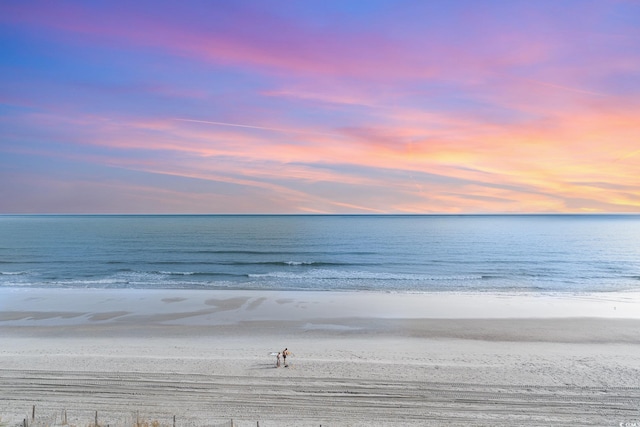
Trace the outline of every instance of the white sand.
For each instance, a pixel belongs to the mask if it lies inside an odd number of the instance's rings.
[[[485,425],[489,426],[534,425],[612,425],[640,422],[640,298],[638,294],[555,295],[412,294],[220,291],[76,290],[5,289],[0,291],[0,420],[10,426],[21,424],[36,404],[36,423],[60,424],[64,408],[70,424],[89,426],[98,410],[100,424],[125,425],[137,410],[141,417],[171,426],[174,414],[178,426],[214,425],[233,418],[238,426],[316,426]],[[268,354],[286,347],[295,353],[288,368],[275,369],[275,358]]]

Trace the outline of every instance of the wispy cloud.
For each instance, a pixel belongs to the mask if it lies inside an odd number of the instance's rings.
[[[311,130],[290,129],[276,128],[261,126],[241,124],[229,123],[212,121],[189,119],[179,118],[175,118],[174,120],[183,122],[198,123],[220,126],[239,127],[239,128],[254,129],[285,133],[302,134],[307,135],[312,134],[326,136],[341,137],[341,135],[333,133],[328,133],[318,132]]]
[[[121,2],[91,3],[12,2],[0,4],[3,52],[0,87],[0,170],[12,176],[0,182],[0,190],[11,211],[61,210],[65,199],[78,211],[142,211],[145,205],[153,212],[507,212],[638,211],[639,107],[637,31],[628,18],[635,7],[617,2],[554,1],[493,3],[455,2],[351,2],[346,8],[331,4],[300,7],[277,0],[263,2],[186,3],[178,5]],[[109,203],[86,197],[93,208],[72,195],[74,186],[85,196],[93,189]],[[59,197],[57,201],[36,190],[39,182]]]

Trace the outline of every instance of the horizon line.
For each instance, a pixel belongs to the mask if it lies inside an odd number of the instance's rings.
[[[540,212],[498,213],[474,213],[470,212],[468,213],[0,213],[0,217],[5,216],[310,216],[372,216],[407,216],[405,217],[418,216],[631,216],[640,215],[640,212]]]

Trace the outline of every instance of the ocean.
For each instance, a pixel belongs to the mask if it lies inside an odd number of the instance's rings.
[[[554,292],[614,292],[640,289],[640,215],[622,215],[286,215],[2,215],[0,219],[0,288],[86,288],[288,290],[402,292]]]

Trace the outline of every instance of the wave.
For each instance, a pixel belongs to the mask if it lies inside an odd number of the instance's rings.
[[[198,266],[208,266],[212,267],[219,266],[235,266],[240,267],[263,266],[298,267],[310,266],[317,267],[352,267],[378,265],[371,263],[355,263],[339,262],[317,261],[295,260],[286,260],[284,261],[152,261],[144,263],[117,261],[109,261],[105,264],[112,265],[143,265],[151,267],[156,266],[187,266],[191,267]],[[135,271],[128,268],[123,268],[119,271]]]
[[[246,275],[223,272],[189,271],[178,271],[164,270],[144,271],[129,269],[120,269],[113,277],[126,279],[132,277],[137,278],[141,277],[152,278],[159,278],[169,276],[208,276],[217,277],[221,276],[242,277],[246,277]]]
[[[185,276],[189,276],[197,274],[198,273],[192,272],[182,272],[164,271],[157,271],[159,272],[155,272],[155,273],[163,275],[168,275]]]
[[[51,262],[49,261],[44,261],[24,260],[16,261],[0,260],[0,264],[6,264],[4,265],[13,264],[47,264]],[[65,261],[61,261],[59,262],[63,262]]]
[[[392,281],[460,281],[481,280],[485,278],[483,275],[431,275],[404,273],[393,273],[361,271],[321,270],[317,269],[301,272],[275,272],[252,274],[248,274],[247,277],[254,278],[268,278],[292,280],[344,280],[348,281],[355,280]]]
[[[377,255],[379,252],[369,251],[301,251],[297,250],[293,251],[248,250],[225,250],[227,249],[215,250],[204,249],[202,250],[192,250],[180,251],[180,253],[187,254],[209,254],[222,255],[226,254],[241,255],[263,255],[274,256],[287,255],[285,256],[294,255],[304,255],[308,256],[329,255]]]
[[[345,263],[337,262],[311,261],[295,261],[292,260],[288,261],[269,261],[247,262],[242,261],[224,262],[216,263],[220,265],[241,266],[261,265],[280,266],[311,266],[321,267],[330,266],[339,266],[344,267],[351,266],[364,265],[362,264]]]
[[[147,274],[154,274],[164,276],[189,276],[212,277],[247,277],[243,274],[238,274],[222,272],[191,272],[169,271],[154,271]]]
[[[251,272],[244,269],[233,269],[229,272],[219,271],[203,271],[185,268],[148,270],[120,269],[102,274],[87,270],[80,276],[40,274],[36,271],[0,271],[0,287],[39,287],[125,289],[218,289],[329,290],[417,291],[467,291],[488,292],[492,291],[537,292],[555,291],[570,292],[580,289],[586,291],[605,291],[637,289],[640,276],[632,274],[618,277],[616,281],[588,280],[577,281],[566,277],[547,277],[520,271],[520,275],[474,273],[466,274],[449,274],[445,271],[414,271],[404,272],[400,269],[393,270],[322,268],[312,267],[317,263],[300,261],[283,261],[277,263],[280,267],[270,271]]]

